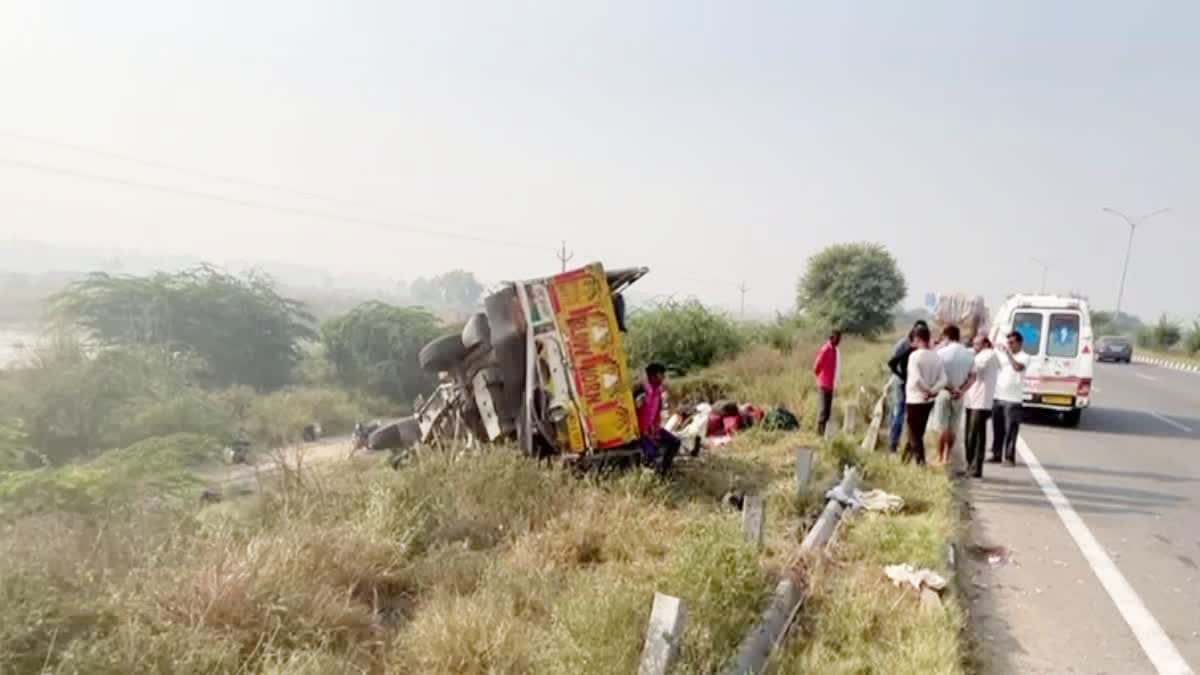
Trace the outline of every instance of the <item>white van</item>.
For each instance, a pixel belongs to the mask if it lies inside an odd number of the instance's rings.
[[[1023,336],[1023,349],[1030,357],[1025,379],[1024,406],[1060,412],[1067,426],[1078,426],[1083,410],[1089,406],[1093,373],[1093,336],[1087,302],[1078,298],[1044,295],[1017,295],[1006,300],[995,313],[990,334],[993,343],[1001,344],[1008,333],[1015,331]]]

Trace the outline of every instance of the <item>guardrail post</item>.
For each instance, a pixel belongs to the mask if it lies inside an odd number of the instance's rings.
[[[765,514],[764,498],[760,496],[746,496],[743,503],[742,516],[742,527],[745,540],[757,548],[761,548],[763,541]]]
[[[649,621],[647,626],[645,640],[637,675],[664,675],[668,672],[677,656],[686,624],[686,611],[683,601],[679,598],[655,592]]]
[[[797,493],[803,494],[810,479],[813,455],[813,450],[808,448],[797,448],[796,455],[795,474],[797,486]]]

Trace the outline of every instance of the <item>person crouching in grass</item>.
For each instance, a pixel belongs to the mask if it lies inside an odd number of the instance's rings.
[[[661,474],[668,472],[681,445],[680,438],[662,428],[662,416],[665,394],[666,367],[659,363],[651,363],[645,369],[645,383],[642,392],[637,401],[637,407],[640,435],[640,442],[644,464],[657,467]]]

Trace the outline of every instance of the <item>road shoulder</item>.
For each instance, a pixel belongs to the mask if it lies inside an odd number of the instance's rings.
[[[996,674],[1120,673],[1129,675],[1154,672],[1128,628],[1027,467],[1008,468],[988,464],[982,481],[970,481],[964,491],[970,513],[969,536],[962,565],[981,673]]]

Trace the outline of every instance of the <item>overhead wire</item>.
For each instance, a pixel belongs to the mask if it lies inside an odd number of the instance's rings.
[[[262,190],[273,191],[294,196],[344,205],[401,213],[416,218],[452,225],[462,226],[462,224],[443,217],[413,209],[380,205],[338,196],[334,196],[310,190],[241,176],[235,176],[164,161],[72,143],[0,130],[0,137],[14,139],[24,142],[106,158],[157,169],[163,169],[231,184],[239,184]]]
[[[530,242],[510,240],[393,222],[370,218],[279,204],[264,201],[106,175],[73,168],[40,163],[0,156],[0,163],[27,170],[58,174],[83,179],[193,198],[210,200],[245,207],[337,221],[377,228],[406,231],[416,234],[540,251],[553,250],[548,247]],[[412,209],[382,206],[294,187],[240,176],[233,176],[159,160],[72,143],[0,130],[0,137],[126,162],[151,168],[189,174],[212,180],[337,204],[395,212],[428,221],[454,225],[455,221]],[[670,272],[666,276],[694,283],[709,285],[720,280]]]
[[[244,207],[336,221],[391,230],[400,230],[422,235],[550,252],[554,251],[549,247],[531,243],[423,227],[325,211],[292,206],[162,184],[123,178],[76,169],[0,156],[0,164],[27,170],[63,175],[81,179],[230,204]]]

